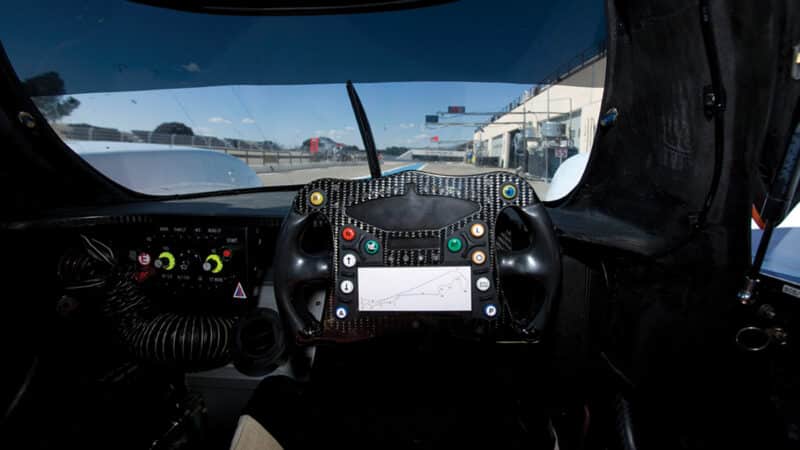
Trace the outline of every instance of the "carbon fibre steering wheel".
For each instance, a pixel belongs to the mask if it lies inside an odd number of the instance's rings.
[[[417,328],[421,321],[442,324],[489,339],[537,341],[548,324],[560,289],[561,277],[560,247],[548,214],[528,182],[511,173],[498,172],[468,176],[443,176],[410,171],[376,179],[353,180],[319,179],[300,189],[279,233],[275,257],[275,293],[280,312],[296,344],[356,341]],[[496,235],[498,218],[511,207],[529,235],[529,245],[522,249],[498,248]],[[327,294],[321,320],[316,320],[308,310],[303,289],[313,286],[325,287]],[[313,231],[312,223],[322,223],[329,250],[314,253],[305,249],[304,242]],[[501,280],[515,278],[530,287],[522,295],[540,297],[519,303],[520,292],[504,294]]]

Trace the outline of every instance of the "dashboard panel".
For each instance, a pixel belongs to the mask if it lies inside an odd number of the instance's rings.
[[[136,204],[92,211],[82,211],[70,216],[7,224],[6,231],[19,236],[13,240],[37,240],[50,256],[37,258],[36,267],[62,275],[72,271],[61,266],[83,251],[81,235],[96,240],[112,249],[118,268],[133,280],[137,289],[160,310],[179,313],[238,314],[257,305],[261,287],[270,277],[275,238],[282,219],[279,212],[273,215],[220,215],[221,208],[206,209],[206,204],[196,203],[184,214],[164,214],[164,204]],[[56,285],[66,286],[74,281],[61,279]],[[81,277],[80,273],[71,273],[71,277]],[[69,295],[76,296],[79,292],[71,291]],[[134,211],[149,214],[129,214]]]
[[[62,230],[66,235],[84,233],[108,243],[128,266],[135,270],[134,277],[139,287],[162,308],[175,311],[238,312],[253,306],[264,281],[270,282],[272,260],[281,223],[291,209],[296,191],[277,191],[201,197],[164,201],[140,202],[97,208],[64,211],[46,219],[7,223],[4,228],[17,231]],[[444,198],[457,205],[438,205],[429,211],[402,205],[380,205],[379,210],[398,213],[392,220],[373,216],[369,202],[355,205],[347,210],[354,218],[346,229],[354,233],[352,240],[345,239],[340,228],[336,247],[342,251],[333,257],[337,273],[348,275],[358,287],[358,270],[383,266],[387,257],[394,267],[412,267],[435,263],[457,270],[466,267],[471,268],[465,288],[469,290],[471,308],[448,307],[450,315],[492,318],[497,312],[494,306],[496,278],[491,272],[493,250],[488,242],[490,229],[472,199]],[[447,232],[412,232],[401,229],[413,213],[422,221],[435,221],[443,219],[437,211],[446,210],[455,216],[474,218],[447,228]],[[349,296],[340,290],[331,293],[349,301],[337,303],[350,308],[348,322],[359,317],[357,286]],[[329,224],[314,223],[318,236],[330,234]],[[370,220],[390,230],[399,227],[396,231],[382,232],[373,225],[364,228],[362,220]],[[408,201],[407,196],[387,196],[377,202]],[[386,313],[388,308],[364,307],[365,314]],[[372,241],[380,242],[378,251],[374,255],[365,247]],[[422,186],[408,192],[412,196],[436,187]],[[336,320],[335,306],[331,301],[328,318]],[[406,185],[398,185],[399,193],[405,189]],[[356,262],[347,268],[350,257]],[[531,195],[526,188],[521,195]],[[493,188],[501,190],[503,182]]]
[[[179,219],[162,219],[150,226],[142,227],[129,235],[130,242],[119,244],[125,247],[126,258],[135,266],[134,278],[144,291],[161,301],[164,306],[178,310],[203,309],[213,311],[234,311],[248,306],[256,296],[260,281],[256,278],[265,267],[255,263],[260,259],[256,253],[263,248],[258,227],[250,228],[243,226],[227,226],[206,223],[202,224],[186,222]]]
[[[193,319],[172,325],[170,335],[179,329],[177,344],[203,338],[196,328],[197,323],[207,323],[209,318],[226,318],[209,336],[224,327],[230,340],[236,319],[256,307],[274,308],[277,300],[273,295],[275,265],[285,264],[282,259],[273,263],[282,224],[291,212],[294,198],[307,199],[311,191],[297,197],[298,190],[288,191],[265,191],[121,204],[111,206],[48,212],[48,217],[0,224],[0,230],[12,245],[9,251],[18,255],[9,271],[24,267],[36,267],[36,279],[31,271],[22,271],[21,282],[49,286],[40,296],[52,299],[59,314],[67,318],[73,316],[62,305],[64,299],[79,296],[79,292],[57,291],[58,282],[42,282],[42,276],[54,277],[59,259],[72,248],[80,247],[79,235],[91,237],[109,245],[124,266],[143,279],[135,282],[156,310],[148,315],[177,313]],[[367,275],[359,277],[358,270],[385,267],[412,270],[426,265],[413,258],[438,256],[440,264],[427,264],[436,267],[470,267],[472,288],[476,289],[479,276],[487,276],[494,287],[498,281],[494,274],[481,275],[481,271],[492,263],[474,264],[470,257],[475,249],[486,248],[489,259],[498,251],[508,252],[527,244],[516,239],[526,234],[517,220],[498,222],[494,228],[472,229],[485,223],[469,204],[463,204],[466,217],[455,226],[447,225],[442,231],[418,233],[402,230],[379,234],[380,249],[371,264],[361,239],[378,230],[361,226],[363,221],[352,218],[335,228],[323,220],[313,220],[309,234],[317,248],[325,247],[323,241],[339,240],[344,226],[351,225],[356,233],[353,244],[337,243],[339,250],[358,246],[358,262],[352,269],[345,266],[345,254],[341,252],[329,259],[343,276],[352,273],[355,286],[364,284]],[[331,330],[369,322],[422,327],[421,331],[435,325],[451,333],[468,321],[499,322],[502,318],[487,321],[495,312],[481,307],[492,303],[482,291],[470,292],[472,308],[462,308],[455,299],[450,311],[422,311],[418,306],[408,315],[400,311],[372,311],[359,307],[357,287],[349,303],[330,301],[339,297],[331,284],[326,298],[316,291],[318,320],[326,320]],[[169,361],[187,368],[211,367],[231,359],[228,348],[214,348],[214,360],[202,361],[186,352],[175,355],[152,353],[152,345],[134,351],[137,357],[156,362]],[[165,348],[160,323],[143,322],[139,335],[152,330],[160,348]],[[523,286],[494,293],[511,300],[514,293],[529,297],[530,289]],[[203,267],[210,255],[219,255],[222,269],[214,274],[216,267]],[[350,315],[344,319],[336,317],[336,305],[342,303],[350,307]],[[397,190],[384,197],[397,201],[405,197],[405,185],[398,185]],[[369,212],[351,208],[348,212],[364,220],[373,220]],[[170,252],[176,260],[170,271],[168,258],[155,267],[164,251]],[[419,318],[430,313],[442,318],[434,323]],[[454,236],[463,240],[460,249],[448,245]],[[27,250],[32,241],[42,250],[35,254]],[[385,224],[387,228],[404,226],[402,220]],[[437,227],[439,218],[421,215]],[[489,246],[487,237],[494,232],[494,250]],[[421,184],[415,192],[425,194],[428,188]],[[585,286],[573,280],[564,287]],[[245,296],[235,295],[240,282]],[[582,270],[570,270],[565,275],[583,274]],[[368,335],[373,327],[357,327]],[[512,177],[494,186],[499,190]],[[147,265],[138,261],[145,252]],[[401,205],[397,210],[410,211]],[[232,252],[225,258],[225,249]]]

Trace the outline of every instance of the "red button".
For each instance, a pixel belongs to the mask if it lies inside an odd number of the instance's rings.
[[[350,227],[345,227],[342,231],[341,235],[343,239],[347,241],[351,241],[355,239],[356,236],[356,232],[354,228]]]
[[[232,254],[231,250],[229,249],[224,249],[222,253],[223,257],[226,258],[230,258]]]

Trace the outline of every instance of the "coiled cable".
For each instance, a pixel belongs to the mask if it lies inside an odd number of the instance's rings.
[[[184,370],[199,370],[222,366],[230,360],[231,331],[236,318],[205,314],[184,314],[160,311],[134,282],[134,270],[119,265],[111,248],[97,240],[81,235],[84,250],[83,254],[69,253],[60,261],[59,275],[66,284],[65,289],[71,290],[95,288],[102,291],[102,308],[104,313],[114,324],[123,342],[138,360],[167,365]]]

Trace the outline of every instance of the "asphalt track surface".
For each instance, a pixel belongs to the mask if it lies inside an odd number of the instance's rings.
[[[348,164],[274,172],[265,172],[259,171],[259,176],[264,184],[268,186],[283,185],[301,185],[320,178],[329,178],[352,179],[369,177],[369,170],[366,164]],[[448,162],[389,161],[384,163],[380,166],[384,174],[390,174],[405,170],[418,170],[430,173],[446,175],[468,175],[507,169],[501,169],[490,167],[478,167],[472,164]],[[541,182],[530,182],[541,199],[546,193],[548,184]]]

